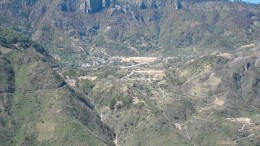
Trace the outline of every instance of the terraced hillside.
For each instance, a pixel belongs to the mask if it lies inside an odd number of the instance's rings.
[[[161,58],[148,63],[133,62],[123,62],[120,60],[115,60],[104,66],[94,66],[83,69],[86,74],[74,79],[72,75],[70,80],[75,80],[74,88],[78,88],[88,94],[99,112],[101,119],[108,125],[114,129],[117,135],[116,144],[121,145],[188,145],[192,144],[201,145],[255,145],[259,144],[259,120],[260,116],[259,112],[260,108],[259,103],[259,79],[260,75],[259,56],[259,46],[252,48],[252,54],[245,54],[245,56],[236,57],[240,52],[236,54],[219,53],[215,54],[207,55],[192,59],[172,57],[166,58]],[[134,58],[129,58],[124,60],[129,60]]]

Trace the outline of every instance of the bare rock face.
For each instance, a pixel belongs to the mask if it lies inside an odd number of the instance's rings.
[[[79,2],[74,4],[75,5],[77,5],[78,9],[76,10],[84,13],[94,13],[102,11],[105,8],[109,8],[111,4],[111,0],[79,0],[81,1],[77,1]]]
[[[157,8],[157,7],[173,5],[177,8],[175,9],[180,9],[182,7],[182,3],[184,2],[191,3],[201,3],[211,1],[228,1],[226,0],[126,0],[129,5],[140,8],[140,9],[151,8]]]
[[[111,4],[111,0],[102,0],[102,4],[103,8],[109,8]]]
[[[157,1],[155,0],[136,0],[135,3],[135,4],[139,5],[139,6],[141,9],[145,8],[150,7],[156,8],[157,6]]]
[[[111,0],[85,0],[86,2],[87,12],[90,13],[94,13],[102,11],[104,8],[109,8],[110,6]]]
[[[178,1],[176,0],[132,0],[134,1],[128,0],[128,3],[133,6],[135,7],[139,7],[140,9],[151,8],[156,8],[162,6],[171,5],[175,3],[176,2]]]
[[[181,2],[204,2],[207,0],[127,0],[123,1],[115,0],[62,0],[62,1],[59,6],[60,6],[61,10],[65,12],[75,12],[75,11],[92,14],[95,13],[102,11],[104,9],[112,7],[116,5],[119,6],[123,5],[127,7],[128,6],[129,7],[141,9],[152,8],[157,8],[162,6],[171,5],[175,5],[176,7],[176,9],[180,9],[182,6],[181,7]],[[219,0],[209,0],[212,1],[221,1]],[[30,0],[32,1],[34,0]]]
[[[88,12],[87,11],[87,4],[86,0],[82,0],[81,2],[80,0],[79,6],[79,10],[84,13]]]

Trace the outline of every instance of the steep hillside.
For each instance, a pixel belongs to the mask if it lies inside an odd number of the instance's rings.
[[[83,95],[79,94],[70,88],[59,75],[54,72],[48,61],[52,60],[44,51],[41,47],[33,42],[17,33],[7,30],[0,29],[0,36],[0,91],[0,141],[1,145],[113,145],[113,132],[105,125],[101,122],[99,117],[93,109],[93,106],[87,98]]]

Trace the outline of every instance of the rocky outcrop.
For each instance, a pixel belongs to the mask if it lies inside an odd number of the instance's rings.
[[[111,0],[81,0],[79,3],[79,9],[81,12],[88,13],[94,13],[102,11],[105,8],[109,8],[111,3]]]
[[[102,0],[87,0],[87,4],[88,10],[87,8],[88,13],[95,13],[101,11],[103,8],[103,4]]]
[[[115,8],[121,7],[136,8],[141,9],[152,8],[156,8],[164,6],[175,5],[176,7],[176,9],[180,9],[182,6],[181,2],[193,2],[191,3],[197,2],[216,1],[225,1],[223,0],[128,0],[124,1],[110,0],[63,0],[60,4],[61,10],[65,12],[72,12],[76,11],[90,14],[99,12],[103,10],[104,9],[112,7]],[[34,0],[30,0],[32,1]]]
[[[141,9],[150,8],[155,8],[163,6],[175,5],[176,9],[180,9],[182,6],[182,2],[193,3],[198,3],[212,1],[229,1],[227,0],[128,0],[128,4],[130,4],[132,6],[137,7]]]
[[[132,1],[132,4],[142,9],[150,7],[156,8],[157,6],[157,1],[155,0],[134,0],[136,1]]]
[[[102,7],[105,8],[109,8],[111,4],[111,0],[102,0]]]

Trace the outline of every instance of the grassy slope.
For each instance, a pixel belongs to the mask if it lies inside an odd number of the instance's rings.
[[[1,81],[0,105],[1,129],[0,136],[1,144],[6,145],[112,145],[113,134],[109,128],[103,124],[85,97],[77,93],[68,87],[64,81],[53,71],[48,62],[45,62],[46,58],[42,53],[37,52],[33,45],[28,48],[17,48],[12,50],[6,54],[1,55],[0,77]],[[1,52],[7,48],[1,47]],[[7,60],[5,62],[1,60]]]

